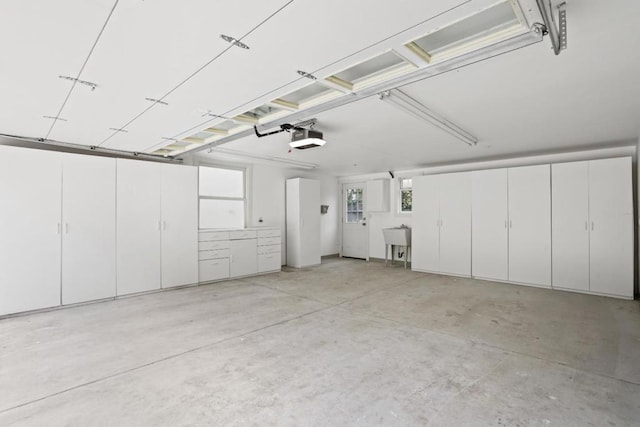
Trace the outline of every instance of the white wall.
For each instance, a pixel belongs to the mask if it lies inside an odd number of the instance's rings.
[[[384,241],[382,233],[382,228],[394,227],[403,224],[410,226],[416,220],[409,215],[398,213],[398,178],[434,174],[486,169],[523,166],[536,164],[553,163],[596,159],[610,157],[631,156],[636,160],[636,151],[640,152],[640,141],[635,145],[627,145],[619,147],[532,156],[468,163],[445,165],[412,170],[394,172],[396,179],[391,181],[390,190],[390,212],[374,213],[367,213],[369,234],[369,257],[384,259]],[[375,179],[391,178],[387,171],[381,173],[344,177],[338,179],[339,189],[344,183],[353,182],[364,182]],[[341,236],[337,236],[340,242]]]

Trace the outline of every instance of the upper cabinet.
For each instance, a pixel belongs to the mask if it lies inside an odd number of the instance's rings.
[[[388,212],[390,209],[390,179],[380,179],[366,182],[366,206],[368,212]]]

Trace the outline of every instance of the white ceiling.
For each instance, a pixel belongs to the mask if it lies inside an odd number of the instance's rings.
[[[405,0],[400,2],[349,0],[264,0],[248,2],[145,0],[67,0],[30,2],[7,0],[0,3],[0,12],[5,18],[0,33],[3,46],[0,61],[0,133],[133,151],[150,151],[167,142],[162,137],[183,138],[207,126],[213,119],[201,115],[206,110],[225,115],[238,114],[309,83],[295,74],[298,69],[329,74],[351,62],[386,50],[385,40],[419,34],[426,20],[456,6],[473,8],[493,0]],[[403,87],[404,91],[475,135],[480,143],[471,148],[445,133],[372,97],[314,115],[328,142],[324,148],[289,152],[287,133],[260,139],[251,136],[224,144],[223,148],[266,157],[277,157],[317,164],[320,171],[341,175],[413,168],[435,163],[565,149],[638,139],[640,124],[640,66],[638,21],[640,1],[568,0],[568,49],[555,57],[547,37],[543,42]],[[247,51],[231,46],[219,38],[222,33],[241,39],[252,48]],[[83,86],[57,78],[63,74],[98,84],[95,92]],[[152,104],[144,98],[164,99],[169,105]],[[63,105],[60,116],[68,121],[53,121],[42,116],[56,116]],[[127,132],[115,132],[109,128],[124,128]]]

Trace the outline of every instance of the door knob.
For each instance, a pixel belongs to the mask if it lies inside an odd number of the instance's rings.
[[[366,223],[364,222],[361,224],[364,226],[366,226]]]

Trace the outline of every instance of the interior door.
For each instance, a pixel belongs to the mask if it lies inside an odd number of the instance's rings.
[[[633,297],[633,212],[631,162],[631,158],[616,158],[589,162],[589,182],[590,192],[589,196],[590,218],[590,290],[599,293],[629,297]]]
[[[444,174],[440,176],[439,192],[440,210],[440,241],[439,268],[441,272],[469,276],[471,272],[471,191],[470,172]]]
[[[472,171],[472,275],[475,277],[508,281],[508,218],[507,183],[507,169]]]
[[[366,183],[351,183],[349,184],[343,184],[343,210],[342,233],[342,256],[347,257],[363,259],[368,259],[368,228],[367,224],[365,199],[366,191]]]
[[[509,281],[546,286],[551,286],[551,220],[550,165],[541,165],[512,168],[508,169],[509,236]]]
[[[588,161],[557,164],[552,164],[552,285],[555,287],[587,291],[589,287],[589,180]]]
[[[161,167],[161,229],[161,260],[162,288],[198,283],[198,184],[196,167],[164,164]]]
[[[63,208],[62,271],[62,304],[69,304],[105,298],[114,297],[116,290],[116,161],[112,158],[70,154],[64,154],[63,159]]]
[[[161,214],[160,210],[161,192],[161,164],[152,162],[118,159],[117,164],[117,294],[122,295],[160,289],[161,283]]]
[[[440,270],[439,258],[440,246],[440,230],[439,175],[413,177],[412,185],[412,246],[411,250],[412,264],[412,270],[436,272]]]
[[[60,153],[49,151],[0,146],[0,222],[2,229],[0,240],[0,315],[56,306],[60,304],[60,278],[61,248],[60,239],[61,211],[61,186],[62,178]]]

